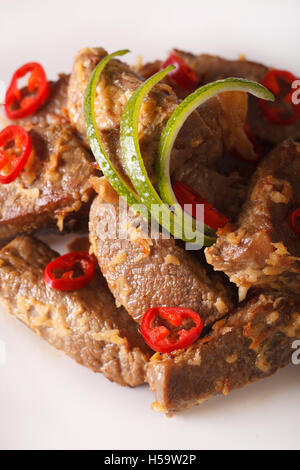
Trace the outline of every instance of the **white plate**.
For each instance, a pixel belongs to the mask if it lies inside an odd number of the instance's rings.
[[[226,398],[221,397],[169,419],[152,411],[150,407],[153,397],[146,386],[134,390],[120,387],[78,365],[46,344],[2,309],[0,315],[0,339],[6,346],[6,365],[0,365],[0,449],[88,448],[109,449],[143,448],[147,449],[284,448],[299,448],[300,436],[300,366],[290,366],[273,377],[231,394]],[[234,58],[241,52],[254,60],[262,61],[300,74],[299,51],[300,36],[299,29],[300,5],[298,1],[228,1],[224,2],[164,0],[105,2],[100,0],[70,1],[54,0],[47,2],[37,0],[1,1],[0,30],[1,57],[0,80],[7,81],[15,69],[24,62],[36,60],[44,64],[51,79],[59,72],[69,72],[76,49],[89,45],[101,45],[111,51],[128,46],[134,53],[128,58],[132,63],[139,54],[149,59],[165,56],[168,49],[174,46],[195,52],[210,52]],[[60,239],[60,248],[65,249]]]

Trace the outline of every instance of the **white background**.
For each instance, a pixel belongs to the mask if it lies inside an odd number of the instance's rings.
[[[0,340],[5,341],[7,364],[0,366],[0,449],[29,448],[128,449],[132,448],[163,449],[300,448],[300,366],[290,366],[273,377],[232,394],[226,398],[221,397],[169,419],[151,410],[152,394],[145,386],[134,390],[119,387],[77,365],[42,341],[2,310],[0,314]],[[300,76],[299,48],[300,44],[300,1],[250,1],[150,0],[146,1],[60,0],[43,1],[37,0],[0,0],[0,41],[1,47],[0,80],[8,81],[13,71],[23,63],[34,60],[43,63],[50,78],[54,78],[58,72],[69,72],[77,49],[86,46],[104,46],[109,52],[122,48],[130,48],[133,53],[128,60],[134,62],[138,54],[150,59],[165,57],[168,50],[174,46],[195,52],[210,52],[234,58],[241,53],[254,60],[265,62],[279,68],[289,69]]]

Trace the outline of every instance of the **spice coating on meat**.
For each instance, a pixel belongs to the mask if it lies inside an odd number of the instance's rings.
[[[228,319],[217,322],[210,333],[185,350],[179,350],[170,354],[155,354],[147,366],[147,379],[157,401],[152,408],[169,413],[176,412],[194,405],[200,404],[217,394],[227,395],[230,391],[244,386],[273,374],[280,368],[289,364],[294,351],[292,347],[293,342],[300,337],[300,308],[299,299],[278,293],[265,293],[257,296],[240,306]]]
[[[87,223],[87,212],[93,192],[88,180],[97,173],[89,164],[92,160],[91,154],[83,147],[78,139],[73,133],[62,113],[66,100],[67,78],[63,77],[57,83],[52,85],[52,92],[48,102],[35,114],[19,122],[29,133],[33,144],[33,151],[24,169],[16,180],[7,185],[0,185],[0,245],[4,243],[21,232],[32,232],[41,228],[47,228],[58,224],[59,230],[63,229],[65,217],[69,219],[66,225],[73,226],[76,220],[85,218]]]
[[[96,90],[95,105],[95,118],[102,142],[113,162],[119,171],[126,171],[122,158],[119,142],[119,133],[121,117],[125,106],[133,92],[142,82],[140,77],[126,64],[118,60],[111,60],[102,73]],[[141,147],[148,172],[153,174],[153,167],[155,159],[155,154],[161,132],[168,118],[174,110],[177,104],[177,97],[167,85],[157,85],[145,101],[140,114],[139,129]],[[86,87],[91,74],[98,62],[108,54],[101,48],[87,48],[79,51],[75,59],[68,92],[68,109],[71,122],[83,139],[87,143],[83,111],[83,98]]]
[[[203,54],[197,55],[176,49],[174,49],[174,53],[182,58],[196,73],[199,76],[202,83],[208,83],[213,81],[230,77],[237,77],[255,81],[262,81],[269,68],[261,64],[255,62],[251,62],[244,59],[236,60],[228,60],[220,57],[207,54]]]
[[[290,215],[300,204],[300,145],[289,139],[271,152],[271,153],[261,164],[254,175],[247,201],[236,227],[228,226],[219,231],[219,237],[215,245],[205,250],[207,262],[212,264],[215,270],[224,271],[228,276],[240,289],[240,299],[244,298],[249,288],[254,286],[269,287],[300,293],[300,237],[294,233],[290,225]]]
[[[50,88],[49,96],[43,105],[32,115],[18,121],[19,125],[25,128],[29,125],[29,129],[33,126],[44,126],[56,123],[69,123],[67,108],[67,93],[69,82],[69,75],[61,74],[56,81],[49,82]]]
[[[219,230],[216,244],[205,251],[191,253],[183,249],[183,244],[159,232],[157,226],[151,233],[145,221],[124,204],[105,178],[98,178],[87,139],[83,108],[86,87],[94,67],[108,54],[103,48],[84,48],[77,53],[71,76],[63,75],[55,82],[50,82],[50,96],[36,113],[16,122],[28,131],[33,143],[33,152],[18,178],[9,185],[0,185],[0,245],[20,233],[58,225],[59,229],[73,227],[77,220],[85,222],[90,208],[88,249],[95,253],[101,270],[87,287],[71,292],[61,292],[46,285],[43,278],[45,266],[58,255],[43,243],[25,234],[18,237],[0,251],[0,300],[10,312],[48,342],[78,362],[120,384],[134,386],[148,382],[156,396],[155,409],[171,413],[202,402],[214,395],[228,392],[270,375],[290,362],[293,342],[300,337],[300,239],[291,229],[289,217],[300,205],[300,146],[291,140],[284,141],[287,136],[300,137],[300,120],[291,126],[276,126],[265,119],[255,98],[241,92],[226,92],[212,98],[193,112],[181,129],[172,151],[170,169],[171,182],[181,181],[190,186],[215,208],[230,219],[231,223]],[[120,122],[126,104],[145,77],[161,68],[160,61],[136,70],[120,60],[114,59],[107,64],[96,88],[95,115],[100,138],[112,162],[124,177],[128,178],[120,146]],[[185,349],[166,354],[154,353],[145,343],[138,325],[149,308],[160,306],[190,308],[201,316],[205,328],[202,337]],[[139,118],[139,141],[146,169],[152,183],[156,186],[155,166],[161,133],[170,117],[186,94],[167,77],[149,93],[143,103]],[[244,60],[230,61],[207,55],[198,56],[175,50],[198,75],[202,84],[232,75],[261,82],[270,68]],[[271,148],[273,143],[284,142],[257,166],[260,151],[256,136],[263,141],[262,147]],[[237,307],[237,289],[229,280],[238,286],[241,304]],[[71,245],[79,250],[83,239]],[[91,206],[94,190],[98,194]]]
[[[257,63],[248,61],[244,59],[238,60],[227,60],[223,58],[206,54],[196,55],[175,49],[174,53],[180,56],[197,74],[200,78],[202,84],[208,83],[213,81],[230,77],[234,77],[243,78],[261,83],[270,68],[264,65]],[[262,140],[275,145],[280,143],[288,138],[292,138],[296,140],[300,140],[300,119],[294,124],[279,126],[268,121],[263,115],[258,105],[258,100],[250,96],[249,103],[248,117],[247,119],[252,132]]]
[[[86,287],[80,290],[72,292],[62,292],[47,286],[43,279],[43,273],[47,264],[59,255],[41,242],[27,235],[23,235],[15,239],[2,249],[0,253],[0,301],[8,308],[9,312],[15,316],[45,340],[58,349],[62,350],[73,359],[96,372],[101,372],[110,380],[123,385],[135,386],[144,383],[144,366],[152,353],[137,330],[136,325],[123,308],[117,309],[103,277],[97,272],[93,281]]]
[[[91,160],[90,154],[83,148],[78,140],[66,126],[59,124],[53,124],[46,127],[35,127],[29,131],[33,144],[33,151],[28,162],[19,177],[13,182],[8,185],[0,185],[0,244],[21,232],[31,232],[40,228],[58,225],[61,230],[63,229],[63,222],[66,217],[71,214],[76,218],[75,213],[87,205],[93,193],[88,181],[95,171],[89,164]]]
[[[241,154],[246,156],[251,160],[256,158],[253,148],[246,135],[243,128],[247,110],[247,96],[243,93],[235,93],[228,106],[228,97],[224,96],[211,100],[203,107],[202,111],[192,113],[182,128],[172,152],[171,163],[171,173],[189,160],[196,160],[211,166],[222,156],[225,147],[237,147]],[[109,156],[118,170],[126,174],[119,143],[120,122],[125,105],[134,91],[142,82],[142,78],[126,64],[118,60],[111,60],[102,73],[96,90],[95,105],[95,117],[101,140]],[[173,90],[167,85],[162,83],[155,86],[143,103],[139,119],[139,137],[141,150],[146,168],[151,180],[155,182],[154,167],[160,136],[169,118],[180,102]],[[99,61],[106,56],[106,51],[100,48],[94,49],[87,48],[79,51],[75,59],[68,92],[68,109],[71,122],[86,143],[87,141],[83,112],[83,97],[90,75]]]
[[[187,184],[196,191],[208,202],[216,209],[233,221],[240,213],[242,204],[244,203],[247,193],[247,186],[236,171],[228,176],[223,175],[212,169],[206,167],[197,161],[187,162],[180,168],[174,172],[173,177],[174,181],[181,181]]]
[[[120,201],[118,196],[104,178],[98,179],[94,178],[93,186],[99,195],[92,204],[90,216],[90,241],[94,252],[98,260],[101,270],[107,281],[110,288],[118,303],[124,306],[128,312],[136,321],[140,322],[145,312],[150,308],[156,306],[177,306],[189,308],[199,313],[203,321],[207,325],[222,317],[232,308],[231,293],[227,291],[219,278],[210,279],[207,274],[203,265],[184,249],[176,245],[173,238],[165,238],[157,233],[155,237],[143,228],[143,221],[130,209],[124,206],[124,210],[119,208]],[[108,228],[117,228],[117,236],[114,231],[107,233]],[[119,229],[123,231],[121,236],[118,235]]]

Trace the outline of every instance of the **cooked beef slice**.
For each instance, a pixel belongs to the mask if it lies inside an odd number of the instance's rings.
[[[248,61],[244,59],[236,60],[229,60],[216,56],[205,54],[195,55],[178,49],[174,49],[173,52],[184,60],[196,73],[200,79],[201,83],[208,83],[213,81],[230,77],[238,77],[261,82],[269,69],[269,68],[264,65],[257,63]]]
[[[188,160],[173,172],[172,181],[181,181],[189,185],[218,210],[228,217],[231,221],[235,221],[246,198],[250,178],[257,164],[257,156],[244,131],[247,109],[247,95],[243,93],[222,93],[216,98],[206,103],[199,108],[199,112],[210,129],[215,129],[213,148],[209,146],[211,142],[210,138],[203,147],[205,158],[199,159],[195,158]],[[246,160],[237,159],[233,155],[237,151]]]
[[[236,171],[227,176],[223,175],[213,170],[194,160],[186,162],[182,167],[174,172],[173,177],[173,181],[181,181],[187,184],[196,191],[207,201],[214,207],[233,222],[239,214],[242,206],[246,198],[247,192],[247,187],[246,183]]]
[[[24,232],[30,233],[38,229],[44,229],[55,228],[58,224],[59,229],[74,230],[87,228],[90,203],[94,194],[88,182],[89,178],[98,172],[89,165],[93,159],[91,154],[82,144],[71,128],[66,109],[69,76],[61,75],[57,82],[50,82],[50,93],[45,103],[36,113],[16,122],[28,131],[33,143],[33,151],[26,166],[17,179],[8,185],[0,185],[0,246],[19,233]]]
[[[25,167],[16,180],[7,185],[0,185],[0,245],[4,243],[21,232],[32,232],[38,229],[57,225],[62,231],[66,218],[66,226],[74,227],[74,222],[87,223],[87,216],[91,198],[94,193],[89,183],[89,178],[97,173],[89,164],[92,158],[90,154],[81,144],[68,125],[59,122],[31,127],[27,121],[27,127],[33,143],[33,151]]]
[[[126,171],[122,158],[119,140],[120,121],[125,105],[134,91],[141,83],[141,78],[126,64],[118,60],[112,60],[106,67],[100,78],[96,93],[95,104],[95,113],[97,125],[103,143],[112,160],[119,171]],[[157,85],[153,91],[146,100],[141,110],[140,123],[141,147],[148,172],[152,175],[160,135],[165,124],[177,105],[177,97],[167,85]],[[71,122],[85,141],[87,141],[83,112],[83,96],[91,73],[99,61],[107,55],[106,51],[101,48],[87,48],[79,51],[75,58],[68,91],[68,109]],[[196,113],[195,119],[199,118]]]
[[[157,400],[153,406],[155,410],[171,413],[202,403],[215,395],[222,393],[226,395],[233,390],[274,374],[278,369],[289,364],[294,351],[292,345],[295,340],[300,338],[300,309],[299,298],[291,297],[284,294],[271,292],[256,296],[241,305],[228,319],[217,322],[211,331],[204,337],[185,350],[179,350],[169,354],[162,354],[156,353],[151,359],[146,369],[146,377]]]
[[[219,236],[216,243],[211,247],[205,250],[207,262],[211,264],[215,270],[225,272],[233,283],[240,287],[240,297],[244,298],[248,289],[255,286],[268,287],[300,293],[300,237],[294,233],[290,225],[290,216],[294,210],[300,206],[300,145],[289,139],[283,143],[271,152],[258,168],[254,176],[246,203],[236,226],[227,226],[218,232]]]
[[[25,128],[35,126],[42,126],[59,122],[64,123],[68,123],[69,121],[67,109],[67,93],[69,81],[69,75],[61,74],[58,79],[58,80],[50,82],[50,93],[44,104],[32,115],[18,121],[18,124]]]
[[[173,52],[183,58],[186,62],[198,75],[202,84],[208,83],[220,79],[231,77],[238,77],[256,81],[261,83],[270,68],[261,64],[244,60],[227,60],[223,58],[206,54],[196,55],[175,49]],[[295,123],[290,125],[284,126],[277,125],[270,122],[264,117],[258,105],[258,100],[251,96],[249,98],[248,121],[251,131],[262,140],[275,145],[289,138],[300,140],[300,119]]]
[[[231,98],[221,97],[211,100],[197,112],[193,113],[182,128],[174,147],[171,160],[171,173],[182,165],[188,160],[196,159],[206,165],[213,166],[224,152],[224,148],[234,144],[242,155],[252,159],[256,157],[253,148],[246,135],[243,127],[247,110],[247,96],[242,93],[231,93]],[[96,90],[95,107],[95,113],[97,125],[103,144],[111,159],[119,170],[126,172],[121,153],[119,142],[119,132],[121,116],[125,106],[132,93],[142,82],[142,78],[126,64],[118,60],[111,60],[103,72]],[[139,124],[139,132],[141,149],[145,164],[150,177],[154,181],[154,167],[159,140],[163,129],[172,113],[180,102],[176,95],[167,84],[158,84],[151,92],[142,106]],[[89,77],[98,62],[108,53],[102,48],[87,48],[79,51],[75,59],[68,91],[68,109],[71,122],[83,139],[87,142],[86,132],[83,114],[83,97]]]
[[[137,329],[136,324],[123,308],[116,308],[114,300],[108,289],[105,281],[98,271],[93,281],[86,287],[77,291],[69,292],[64,292],[48,287],[43,280],[43,273],[46,265],[59,255],[43,243],[27,235],[21,235],[0,250],[0,301],[7,307],[9,312],[57,349],[62,350],[74,360],[96,372],[101,372],[110,380],[123,385],[135,386],[144,383],[144,367],[151,353]]]
[[[160,60],[154,60],[156,61],[143,63],[143,61],[141,61],[134,66],[132,67],[143,79],[147,79],[151,77],[153,75],[161,70],[162,66],[162,61]]]
[[[150,308],[156,306],[177,306],[189,308],[201,314],[206,326],[222,317],[232,308],[231,291],[226,289],[218,277],[209,278],[203,265],[187,251],[176,245],[173,238],[163,236],[157,232],[155,236],[143,226],[143,220],[127,207],[119,207],[120,199],[105,178],[98,179],[94,177],[93,186],[99,195],[94,201],[91,208],[89,229],[91,246],[97,258],[102,272],[107,281],[109,287],[119,304],[124,306],[128,312],[137,322],[141,322],[144,313]],[[106,229],[112,228],[111,233]]]

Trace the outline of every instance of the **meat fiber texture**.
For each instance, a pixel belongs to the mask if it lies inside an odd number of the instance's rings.
[[[33,151],[24,169],[16,180],[7,185],[0,185],[0,241],[1,245],[21,232],[26,232],[30,233],[38,229],[52,227],[58,225],[59,229],[68,228],[72,229],[86,227],[89,207],[93,193],[92,189],[88,181],[96,172],[89,164],[92,160],[91,154],[81,144],[80,140],[75,136],[65,115],[66,93],[69,78],[63,75],[58,81],[51,84],[51,92],[47,102],[37,113],[27,118],[14,123],[22,126],[29,132],[33,145]]]
[[[193,255],[177,245],[172,237],[157,233],[153,234],[143,226],[143,220],[124,205],[120,207],[120,198],[105,179],[94,178],[92,182],[94,188],[99,194],[94,201],[91,208],[89,229],[92,249],[98,260],[102,272],[107,281],[109,287],[119,304],[124,306],[128,312],[137,322],[141,322],[144,313],[151,307],[169,305],[190,308],[200,314],[206,326],[227,314],[233,307],[231,288],[222,282],[220,278],[213,273],[211,278],[207,273],[204,265]]]
[[[221,95],[217,98],[211,100],[190,116],[179,133],[171,157],[171,176],[190,184],[188,168],[192,167],[195,177],[191,179],[191,186],[200,193],[205,185],[202,175],[204,166],[214,172],[218,171],[219,161],[226,151],[235,149],[248,160],[256,160],[257,156],[244,130],[247,111],[247,94],[235,92]],[[95,97],[95,118],[100,137],[107,153],[117,169],[126,177],[127,171],[123,161],[120,145],[120,122],[125,105],[136,88],[142,83],[142,78],[124,62],[112,59],[101,74]],[[169,85],[162,83],[155,86],[143,103],[139,119],[139,139],[145,166],[151,180],[155,185],[155,164],[159,140],[163,129],[171,115],[180,102],[177,96]],[[86,48],[79,51],[75,58],[68,91],[68,110],[71,123],[88,146],[83,111],[83,98],[88,80],[97,63],[108,54],[101,48]],[[231,181],[239,181],[238,175],[223,175],[223,181],[228,190],[228,198],[231,202],[228,206],[228,212],[234,216],[241,205],[245,191],[241,190],[236,191]],[[217,185],[210,185],[210,191],[204,191],[208,202],[215,203],[220,210],[224,208],[224,204],[219,203],[221,198],[217,197]],[[240,199],[233,205],[236,196]]]
[[[267,73],[272,67],[249,61],[243,58],[239,60],[229,60],[216,56],[205,54],[196,55],[175,49],[174,53],[178,55],[185,60],[188,65],[195,71],[200,78],[202,84],[208,83],[213,81],[230,77],[237,77],[255,81],[261,83]],[[262,140],[273,145],[278,144],[289,138],[300,140],[300,118],[296,123],[284,126],[279,126],[268,121],[262,113],[258,105],[258,101],[255,97],[250,97],[247,121],[253,134]]]
[[[290,215],[300,204],[300,145],[288,139],[279,146],[261,163],[253,177],[248,197],[239,220],[236,226],[227,225],[224,229],[219,230],[217,242],[211,247],[205,250],[207,260],[216,270],[225,272],[233,283],[239,287],[241,301],[246,295],[248,290],[252,287],[261,287],[293,292],[300,295],[300,238],[292,229],[290,223]]]
[[[136,324],[129,316],[124,308],[117,308],[114,301],[101,274],[97,272],[92,282],[86,287],[74,292],[63,292],[47,286],[43,279],[44,270],[47,264],[59,255],[43,243],[27,235],[21,235],[0,250],[0,301],[7,307],[8,311],[54,347],[63,351],[74,360],[96,372],[101,372],[110,380],[117,383],[134,387],[144,382],[144,371],[145,365],[152,353],[145,343],[137,328]]]
[[[220,394],[226,395],[233,390],[250,384],[273,374],[280,368],[290,364],[293,352],[292,343],[300,337],[300,310],[299,297],[291,296],[276,292],[267,292],[255,296],[243,303],[226,319],[217,322],[209,333],[185,350],[179,350],[169,354],[157,354],[152,357],[147,367],[147,379],[156,398],[153,408],[157,411],[171,414],[204,402],[214,396]]]

